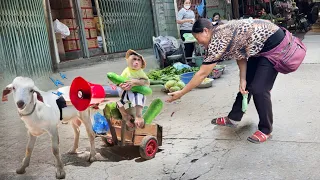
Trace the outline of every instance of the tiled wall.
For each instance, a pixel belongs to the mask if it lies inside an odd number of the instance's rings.
[[[177,28],[175,11],[174,6],[174,0],[155,0],[156,4],[155,2],[156,7],[154,8],[156,12],[157,18],[158,19],[154,22],[158,24],[159,31],[159,35],[168,36],[173,36],[177,38],[178,34]]]

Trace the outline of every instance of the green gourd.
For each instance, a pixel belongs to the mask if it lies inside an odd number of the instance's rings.
[[[116,73],[110,72],[106,74],[108,75],[107,76],[114,84],[118,85],[127,81],[128,79],[118,75]],[[152,92],[151,88],[150,88],[146,86],[133,86],[131,89],[132,92],[136,92],[144,95],[151,95],[152,93]]]
[[[122,119],[121,113],[120,112],[117,107],[116,102],[109,102],[111,103],[107,103],[104,109],[104,113],[105,117],[109,119],[113,118],[118,119]]]
[[[161,111],[163,107],[163,103],[162,100],[158,99],[154,99],[156,100],[153,100],[146,112],[143,115],[143,119],[144,117],[145,124],[151,124],[152,122],[155,118]]]
[[[243,94],[242,105],[242,111],[245,112],[246,112],[248,105],[248,94]]]
[[[163,81],[159,80],[150,80],[150,85],[164,85],[165,83]]]

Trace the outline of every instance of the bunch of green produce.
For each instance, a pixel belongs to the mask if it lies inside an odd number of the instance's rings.
[[[191,72],[196,72],[201,68],[197,67],[186,68],[179,70],[178,70],[172,66],[169,66],[165,68],[160,70],[153,70],[151,71],[147,74],[149,79],[151,80],[151,84],[164,84],[168,81],[173,80],[178,81],[180,80],[179,76],[184,73]]]
[[[185,86],[185,84],[181,81],[169,80],[171,81],[166,82],[165,86],[166,90],[170,91],[168,92],[173,92],[178,91],[184,88]]]

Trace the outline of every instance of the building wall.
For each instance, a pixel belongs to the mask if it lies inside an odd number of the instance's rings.
[[[173,36],[177,38],[178,36],[178,32],[177,28],[175,11],[174,4],[174,0],[154,0],[155,2],[154,12],[156,17],[155,20],[156,25],[158,28],[158,30],[156,34],[157,36],[161,35],[164,36]]]

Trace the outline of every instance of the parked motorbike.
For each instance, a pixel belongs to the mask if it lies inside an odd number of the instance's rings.
[[[302,13],[298,14],[297,14],[295,18],[295,30],[305,31],[306,32],[310,30],[309,24],[307,20],[307,16]]]

